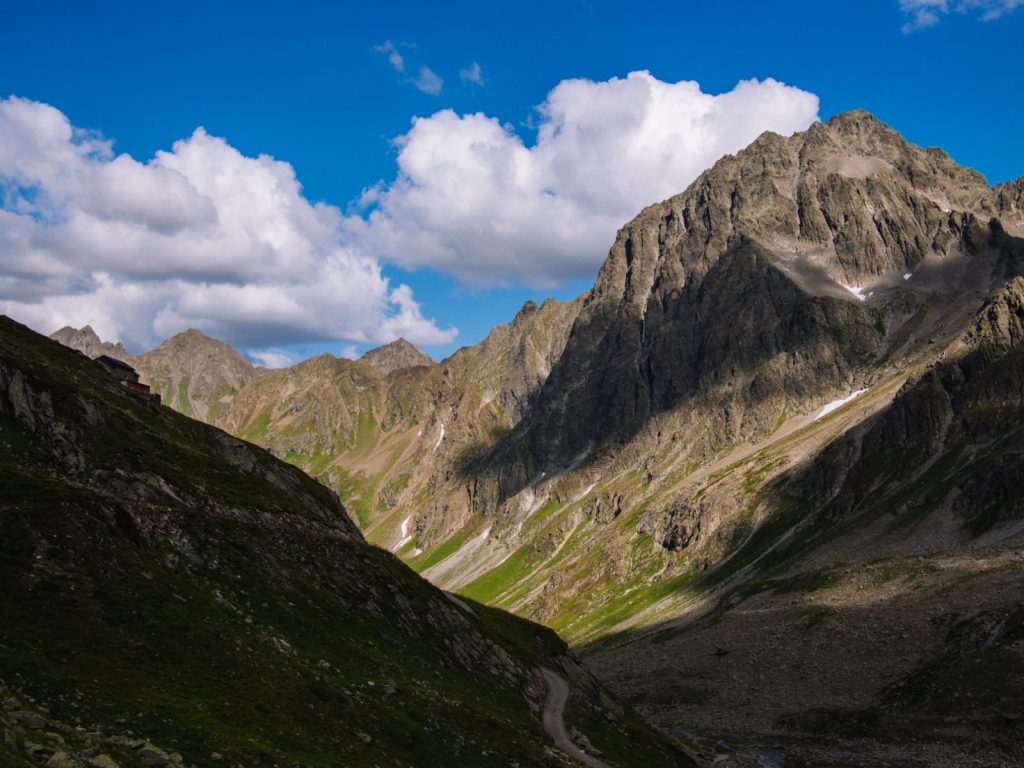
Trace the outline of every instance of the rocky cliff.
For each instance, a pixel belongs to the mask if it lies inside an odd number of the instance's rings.
[[[1007,206],[979,175],[955,165],[940,149],[919,149],[865,112],[846,113],[787,139],[767,133],[736,156],[725,157],[678,196],[644,211],[620,232],[529,421],[524,455],[542,470],[550,470],[601,444],[627,441],[659,417],[659,431],[703,461],[725,444],[767,436],[784,413],[807,409],[856,384],[876,360],[892,353],[893,332],[930,295],[988,291],[1021,266],[1002,249],[1007,236],[998,222],[990,226],[989,217]]]
[[[91,326],[87,325],[80,329],[76,329],[66,326],[51,334],[50,338],[64,345],[80,352],[92,359],[105,355],[130,363],[134,359],[120,342],[114,343],[102,341]]]
[[[712,729],[722,737],[782,746],[789,757],[815,764],[936,766],[977,765],[1012,766],[1024,759],[1019,711],[1024,704],[1024,610],[1019,588],[1024,572],[1021,550],[1024,510],[1016,487],[1024,469],[1024,279],[1018,277],[993,293],[940,357],[900,387],[891,403],[854,426],[763,489],[759,504],[762,527],[733,551],[720,569],[697,576],[669,610],[663,595],[659,621],[602,640],[591,646],[589,662],[615,689],[640,703],[667,729],[685,721],[690,729]],[[783,446],[768,446],[769,457]]]

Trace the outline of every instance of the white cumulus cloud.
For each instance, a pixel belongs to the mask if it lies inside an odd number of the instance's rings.
[[[351,239],[367,253],[407,268],[431,267],[475,286],[520,282],[545,288],[570,278],[591,276],[604,258],[617,229],[646,205],[678,193],[723,154],[738,151],[767,129],[786,134],[806,128],[817,119],[818,97],[771,79],[741,81],[729,93],[705,94],[696,82],[662,82],[644,70],[602,82],[580,79],[560,81],[539,108],[540,121],[535,142],[529,146],[512,128],[482,113],[460,115],[449,109],[414,120],[410,131],[398,139],[397,178],[363,194],[364,215],[347,217],[345,225]]]
[[[336,339],[359,343],[381,343],[402,336],[424,345],[449,343],[457,334],[424,317],[408,286],[390,284],[376,259],[343,243],[343,216],[336,207],[307,201],[291,166],[266,155],[249,157],[201,129],[144,163],[113,152],[110,141],[75,128],[59,110],[41,103],[13,97],[0,101],[0,311],[47,333],[61,326],[91,324],[103,338],[120,340],[137,350],[192,326],[241,346],[264,346]]]

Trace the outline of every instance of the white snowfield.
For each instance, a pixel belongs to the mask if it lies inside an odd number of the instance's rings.
[[[401,523],[400,532],[400,539],[398,543],[392,547],[392,552],[395,552],[402,548],[407,543],[412,540],[413,536],[408,532],[411,516],[409,516]]]
[[[860,287],[850,286],[840,283],[840,285],[852,294],[859,300],[863,302],[871,295],[871,292],[864,294],[864,288]]]
[[[863,394],[868,389],[861,389],[852,393],[846,397],[832,402],[824,406],[814,419],[813,421],[817,421]]]
[[[439,435],[436,443],[431,453],[435,452],[440,445],[445,435],[445,425],[441,421]]]

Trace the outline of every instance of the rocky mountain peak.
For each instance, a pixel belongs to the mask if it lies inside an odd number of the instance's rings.
[[[629,439],[655,415],[700,406],[704,428],[694,432],[692,420],[679,423],[680,438],[702,454],[717,444],[747,439],[771,429],[786,407],[822,400],[828,392],[847,386],[864,360],[879,354],[885,339],[868,331],[889,321],[876,319],[884,300],[908,291],[921,298],[992,290],[1013,272],[1017,248],[991,220],[998,212],[1019,209],[1019,188],[992,189],[978,173],[958,165],[942,151],[917,147],[866,111],[842,114],[787,138],[767,132],[740,153],[724,157],[679,195],[645,209],[620,232],[576,321],[564,351],[538,395],[538,403],[530,417],[523,477],[571,462],[602,441]],[[663,437],[670,430],[659,415]]]
[[[1024,236],[1024,177],[996,187],[996,200],[999,217],[1008,230],[1017,237]]]
[[[359,359],[386,374],[409,367],[435,365],[435,360],[402,337],[388,344],[369,350]]]
[[[198,346],[223,348],[232,349],[227,343],[213,338],[195,328],[190,328],[172,336],[164,341],[158,348],[176,348],[189,347],[194,348]]]
[[[89,357],[94,358],[105,355],[126,361],[130,361],[132,357],[120,342],[114,343],[102,341],[90,325],[86,325],[79,329],[66,326],[51,334],[50,338],[57,341],[65,346],[75,349]]]
[[[527,300],[517,313],[513,321],[514,323],[522,321],[531,315],[537,312],[539,308],[535,302],[531,300]]]
[[[187,415],[206,420],[225,406],[238,390],[261,375],[239,352],[225,342],[210,337],[196,329],[189,329],[168,339],[155,349],[138,356],[136,363],[141,375],[165,401]]]

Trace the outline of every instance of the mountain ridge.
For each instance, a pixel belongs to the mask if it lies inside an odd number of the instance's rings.
[[[399,338],[394,341],[367,351],[359,359],[363,362],[377,368],[386,374],[404,368],[435,365],[435,360],[404,338]]]
[[[0,316],[0,439],[8,449],[0,460],[0,573],[3,581],[0,674],[5,735],[0,754],[6,765],[179,765],[214,764],[334,766],[394,763],[442,766],[454,760],[505,767],[510,757],[539,765],[564,764],[541,723],[547,674],[569,686],[568,718],[576,738],[617,765],[690,765],[689,759],[611,699],[552,632],[478,604],[451,597],[417,577],[388,553],[368,545],[332,491],[259,448],[125,391],[100,366]]]

